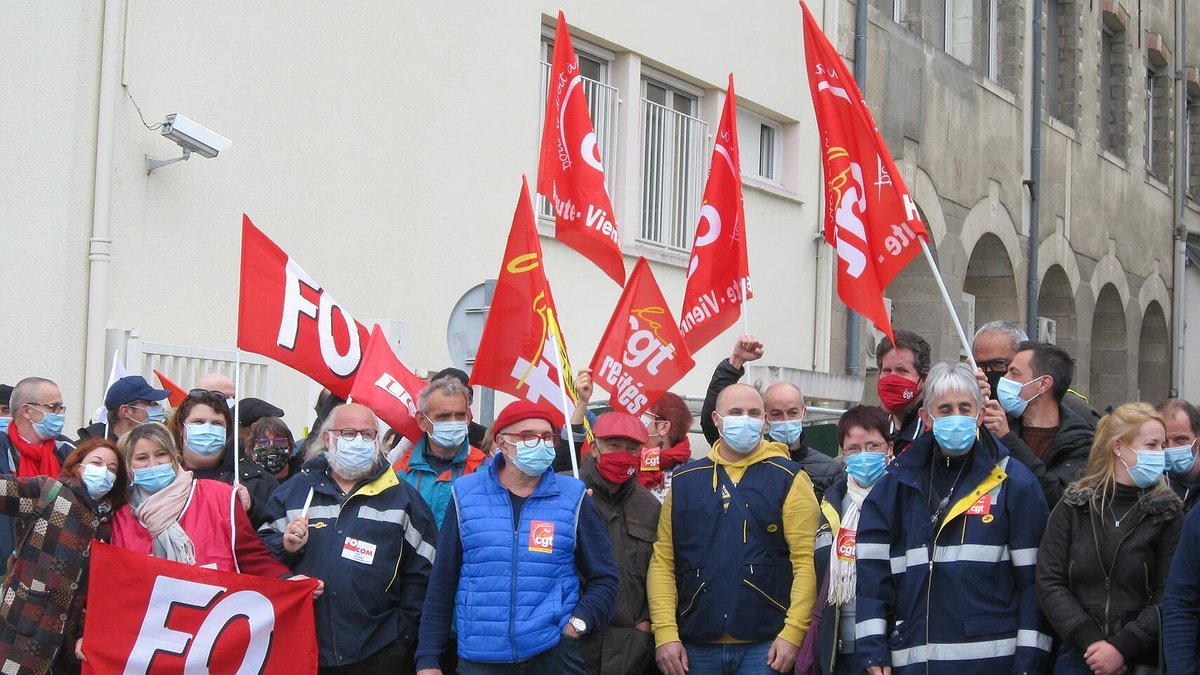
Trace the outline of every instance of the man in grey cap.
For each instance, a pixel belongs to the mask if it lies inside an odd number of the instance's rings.
[[[106,393],[104,404],[108,412],[105,422],[96,422],[79,430],[79,442],[94,438],[106,438],[115,441],[135,427],[146,422],[154,422],[165,423],[166,416],[163,402],[169,395],[168,391],[151,387],[141,375],[130,375],[119,379],[111,385]]]
[[[253,424],[264,417],[281,417],[285,414],[282,409],[268,402],[257,398],[247,397],[237,402],[240,409],[238,417],[238,438],[243,447],[250,445],[250,430]]]

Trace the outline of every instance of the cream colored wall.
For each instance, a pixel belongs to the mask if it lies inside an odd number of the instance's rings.
[[[145,341],[227,349],[235,342],[240,216],[243,211],[360,320],[401,319],[410,323],[409,366],[436,370],[449,364],[444,327],[460,294],[497,272],[523,171],[536,181],[540,33],[559,8],[547,2],[489,3],[158,3],[128,0],[124,28],[122,87],[117,100],[107,327],[137,329]],[[5,293],[0,309],[12,318],[50,301],[55,317],[9,333],[9,357],[0,367],[0,381],[43,372],[63,382],[72,406],[82,409],[84,330],[101,12],[59,7],[5,7],[19,40],[0,49],[18,76],[15,86],[0,85],[4,124],[13,126],[23,167],[0,166],[0,256],[8,278],[25,279],[54,261],[36,296]],[[816,191],[816,138],[803,71],[800,7],[787,3],[646,3],[624,0],[604,3],[565,2],[562,6],[577,35],[616,52],[627,52],[714,95],[734,70],[739,97],[793,126],[784,155],[792,161],[791,196],[746,190],[751,269],[756,295],[749,308],[751,329],[768,340],[767,362],[812,369],[814,354]],[[589,361],[620,290],[578,254],[544,238],[548,270],[575,365]],[[232,139],[235,145],[215,160],[199,157],[146,174],[145,159],[178,156],[177,146],[144,128],[127,94],[132,94],[151,125],[178,111]],[[309,419],[310,381],[284,367],[273,368],[271,396],[296,430]],[[697,355],[698,367],[676,390],[702,394],[712,367],[729,350],[736,328]],[[682,266],[655,263],[655,273],[677,312],[684,284]],[[622,89],[622,121],[638,118],[640,93]],[[619,193],[618,212],[636,214],[636,191]],[[706,120],[715,129],[718,107],[705,104]],[[625,171],[638,171],[637,157],[626,157]]]

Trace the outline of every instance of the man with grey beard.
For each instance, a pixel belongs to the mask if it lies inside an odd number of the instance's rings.
[[[298,474],[278,488],[265,506],[267,521],[258,531],[272,553],[295,572],[325,581],[325,593],[314,603],[321,674],[412,673],[412,651],[434,556],[437,529],[433,515],[414,487],[398,479],[384,457],[376,415],[364,406],[350,403],[335,407],[321,427],[313,455]]]

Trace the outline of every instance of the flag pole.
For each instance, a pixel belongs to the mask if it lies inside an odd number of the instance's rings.
[[[564,371],[559,347],[558,336],[551,330],[550,335],[556,367],[559,373],[559,387],[565,419],[565,434],[568,442],[573,476],[578,479],[579,475],[578,460],[576,454],[576,448],[573,431],[570,420],[570,400],[566,388],[566,375]]]
[[[232,450],[234,455],[233,470],[233,487],[238,487],[240,483],[240,459],[241,449],[239,448],[240,414],[241,371],[240,348],[235,347],[235,356],[234,395],[235,403],[233,413],[233,429]]]
[[[977,370],[978,366],[973,356],[970,343],[967,338],[959,318],[935,261],[924,238],[916,237],[920,244],[926,260],[929,265],[943,300],[947,307],[962,345],[967,355],[968,360],[973,370]]]

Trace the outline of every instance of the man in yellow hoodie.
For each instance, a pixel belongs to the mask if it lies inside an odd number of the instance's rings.
[[[813,562],[814,536],[820,514],[809,477],[789,458],[786,446],[763,439],[766,425],[762,395],[749,385],[732,384],[720,393],[712,419],[721,433],[708,456],[677,468],[659,518],[658,534],[648,572],[648,593],[659,668],[667,675],[722,673],[748,675],[790,672],[809,624],[817,590]]]

